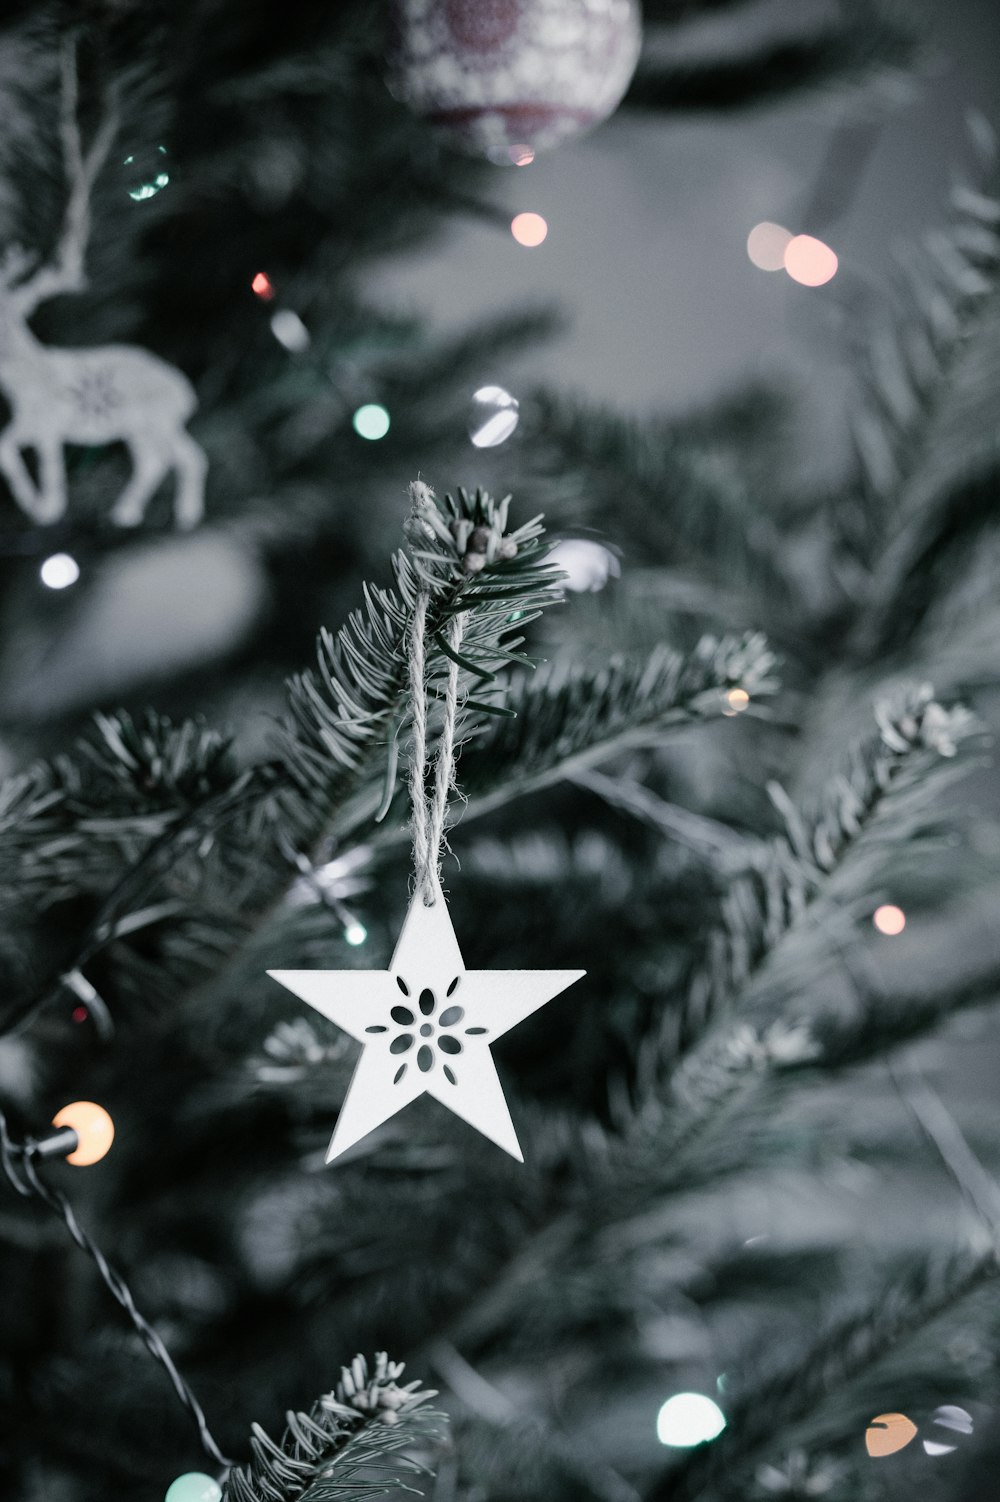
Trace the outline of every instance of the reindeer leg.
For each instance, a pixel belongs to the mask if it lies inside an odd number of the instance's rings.
[[[22,457],[18,437],[8,429],[0,437],[0,470],[3,474],[17,503],[27,516],[36,521],[43,521],[41,499]]]
[[[177,481],[175,504],[175,522],[180,529],[190,529],[197,525],[202,518],[204,510],[204,487],[208,461],[204,451],[186,431],[182,429],[178,432],[173,452],[174,465]]]
[[[127,441],[133,462],[133,474],[123,490],[110,514],[111,521],[116,525],[126,527],[137,526],[142,522],[148,502],[170,467],[172,454],[155,445],[137,441]]]
[[[58,441],[38,445],[40,468],[40,491],[36,515],[37,520],[43,523],[57,522],[65,513],[67,504],[67,484],[62,444]]]

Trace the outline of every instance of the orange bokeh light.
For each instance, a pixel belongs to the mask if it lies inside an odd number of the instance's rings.
[[[917,1425],[905,1415],[898,1413],[886,1413],[873,1418],[866,1429],[865,1441],[868,1454],[875,1458],[881,1458],[897,1453],[908,1445],[916,1436],[918,1432]]]
[[[796,235],[789,240],[784,251],[784,268],[791,278],[802,285],[812,287],[820,286],[830,281],[837,272],[839,263],[836,253],[822,241],[808,235]]]
[[[523,212],[516,215],[511,222],[511,232],[514,238],[520,245],[530,248],[536,247],[544,241],[548,232],[547,221],[540,215],[533,212]]]
[[[793,237],[791,232],[777,223],[765,221],[754,226],[747,238],[746,247],[748,256],[753,265],[762,270],[770,272],[783,270],[785,252]]]
[[[78,1145],[66,1158],[67,1162],[76,1166],[88,1166],[98,1162],[107,1154],[113,1142],[115,1131],[112,1119],[106,1110],[98,1104],[88,1101],[77,1101],[62,1107],[53,1119],[53,1126],[75,1130],[79,1140]]]
[[[273,299],[275,293],[273,285],[265,272],[260,271],[252,277],[251,288],[256,295],[266,301]]]
[[[906,918],[902,909],[892,904],[885,904],[877,908],[873,915],[873,923],[876,929],[881,933],[888,936],[895,936],[902,932],[906,924]]]
[[[524,144],[514,144],[509,147],[508,152],[510,159],[515,166],[522,166],[531,164],[534,160],[535,154],[534,150],[531,146]]]

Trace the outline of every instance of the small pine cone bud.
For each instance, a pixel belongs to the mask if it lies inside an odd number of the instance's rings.
[[[482,571],[486,565],[486,558],[484,553],[476,552],[466,553],[464,560],[464,568],[467,573],[474,574]]]
[[[952,734],[952,719],[947,710],[935,701],[931,701],[926,706],[923,714],[921,728],[921,739],[924,745],[933,749],[945,757],[953,757],[957,751],[957,746]]]
[[[518,546],[513,540],[508,538],[501,541],[499,549],[499,556],[501,560],[508,561],[517,556],[518,550]]]
[[[383,1424],[390,1426],[397,1425],[400,1421],[399,1415],[395,1412],[390,1410],[380,1412],[380,1419]]]
[[[379,1406],[390,1411],[395,1411],[406,1405],[410,1398],[409,1394],[403,1391],[394,1384],[379,1391]]]
[[[468,540],[467,549],[475,553],[486,554],[491,535],[488,527],[480,525],[473,529]]]

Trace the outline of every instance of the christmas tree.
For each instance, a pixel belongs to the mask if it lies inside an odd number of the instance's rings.
[[[483,384],[557,329],[557,311],[529,306],[454,332],[385,304],[368,273],[463,221],[511,234],[498,184],[532,168],[533,146],[611,112],[615,88],[666,142],[693,111],[736,133],[748,111],[796,96],[843,100],[850,144],[921,50],[894,13],[866,4],[761,28],[745,4],[647,0],[639,66],[628,84],[638,13],[621,5],[261,5],[96,3],[10,7],[1,24],[0,384],[9,410],[0,440],[0,1167],[0,1478],[17,1502],[320,1502],[417,1491],[439,1502],[692,1502],[988,1496],[1000,1395],[993,1288],[1000,1214],[988,1082],[1000,966],[995,941],[997,825],[988,749],[997,678],[995,389],[1000,213],[991,131],[976,122],[939,228],[879,297],[847,301],[853,411],[828,474],[795,458],[787,395],[760,384],[681,414],[644,418],[558,391]],[[526,112],[493,113],[468,86],[466,54],[428,55],[432,11],[484,56],[524,13],[541,16],[563,60]],[[801,233],[758,225],[750,259],[822,292],[839,268],[814,216]],[[412,981],[403,941],[423,909],[454,921],[425,942],[442,979]],[[394,1021],[334,1024],[377,977]],[[580,32],[608,13],[624,71]],[[547,227],[529,211],[513,232],[531,255]],[[369,1089],[359,1056],[397,1071]]]

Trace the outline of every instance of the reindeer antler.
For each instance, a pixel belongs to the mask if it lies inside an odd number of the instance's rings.
[[[93,185],[110,149],[118,124],[117,112],[110,102],[106,105],[89,148],[84,152],[78,118],[78,83],[75,43],[69,39],[63,45],[61,57],[60,128],[64,167],[70,190],[61,233],[53,262],[44,265],[17,288],[15,295],[19,307],[26,315],[42,302],[61,293],[80,290],[85,286],[85,255],[91,229],[90,202]]]

